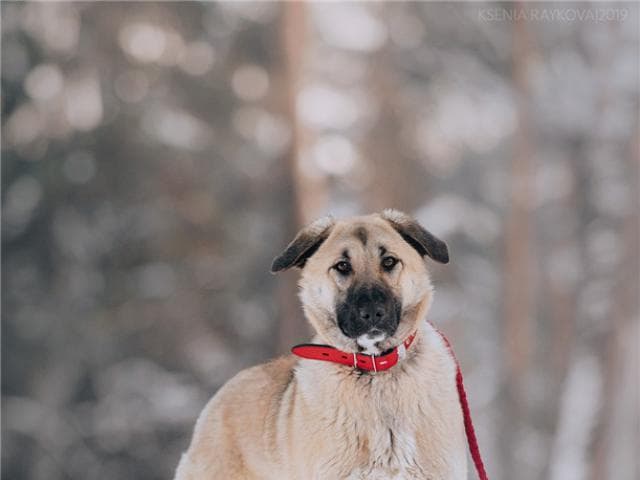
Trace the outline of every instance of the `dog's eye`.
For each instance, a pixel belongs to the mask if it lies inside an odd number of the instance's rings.
[[[381,263],[382,268],[387,272],[391,271],[395,267],[399,260],[394,257],[390,256],[386,256],[388,257],[384,257]]]
[[[349,262],[345,261],[341,261],[334,265],[334,267],[340,274],[344,275],[348,275],[352,270],[351,264]]]

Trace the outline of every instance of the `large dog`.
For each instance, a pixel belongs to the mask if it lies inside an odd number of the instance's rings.
[[[214,396],[199,417],[189,450],[183,455],[177,470],[175,480],[252,479],[336,480],[341,479],[386,480],[396,479],[461,480],[467,478],[465,431],[456,386],[456,364],[443,339],[425,319],[434,294],[424,256],[442,263],[448,263],[447,246],[407,215],[392,209],[377,214],[338,221],[325,217],[305,227],[271,265],[274,273],[293,267],[301,267],[300,296],[306,316],[316,331],[315,343],[331,345],[342,356],[335,361],[284,357],[239,373]],[[366,369],[355,367],[365,354],[373,356]],[[394,366],[385,370],[381,364],[393,356]]]

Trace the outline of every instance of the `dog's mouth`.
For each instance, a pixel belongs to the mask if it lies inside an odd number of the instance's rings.
[[[370,355],[378,355],[383,352],[383,342],[388,338],[388,334],[380,330],[373,330],[356,338],[356,342],[358,346],[359,353]]]
[[[413,314],[413,307],[402,312],[397,328],[395,328],[391,331],[375,327],[370,330],[366,333],[350,339],[353,343],[358,353],[380,356],[389,353],[406,339],[413,332],[408,330],[407,322],[402,322],[401,320]]]
[[[334,336],[332,334],[332,339],[326,342],[331,345],[340,350],[351,353],[359,353],[369,355],[381,356],[391,352],[395,348],[403,342],[404,338],[399,337],[397,331],[392,334],[379,330],[360,335],[354,338],[347,337],[341,332]]]

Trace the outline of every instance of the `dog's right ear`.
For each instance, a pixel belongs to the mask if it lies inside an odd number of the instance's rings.
[[[331,216],[326,216],[315,221],[301,230],[283,252],[274,259],[271,268],[271,273],[276,273],[294,267],[302,268],[309,257],[313,255],[328,236],[335,222]]]
[[[438,262],[445,264],[449,262],[449,257],[447,245],[424,228],[418,222],[408,215],[402,212],[392,209],[386,209],[381,213],[381,217],[390,223],[395,230],[402,236],[404,240],[412,246],[422,256],[426,255]]]

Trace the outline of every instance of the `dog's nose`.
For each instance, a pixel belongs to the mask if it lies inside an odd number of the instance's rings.
[[[378,305],[372,304],[359,308],[359,317],[361,321],[374,324],[384,318],[386,312],[385,312],[384,308]]]
[[[355,338],[368,333],[373,330],[377,330],[389,336],[393,335],[400,320],[400,304],[389,290],[379,285],[366,285],[350,289],[344,302],[337,306],[337,323],[342,332],[348,337]]]

